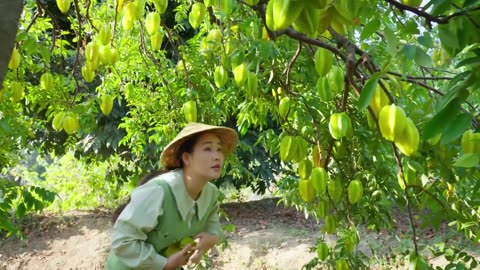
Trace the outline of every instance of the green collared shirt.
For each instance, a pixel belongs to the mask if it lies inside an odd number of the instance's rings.
[[[165,257],[159,254],[169,245],[187,236],[193,237],[200,232],[207,232],[221,237],[223,236],[219,220],[218,209],[218,189],[211,183],[206,184],[197,200],[193,200],[186,191],[183,179],[183,170],[179,169],[160,175],[132,191],[131,200],[119,216],[112,230],[112,246],[110,255],[104,269],[163,269],[167,261]]]

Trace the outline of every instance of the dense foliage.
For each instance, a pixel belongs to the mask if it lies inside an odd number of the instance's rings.
[[[20,218],[28,211],[40,211],[54,200],[55,188],[14,181],[8,170],[18,164],[29,150],[57,157],[69,152],[92,166],[102,161],[110,164],[99,187],[109,190],[158,167],[158,157],[164,145],[190,120],[238,128],[241,138],[237,156],[228,160],[224,179],[238,186],[249,185],[261,192],[275,183],[284,203],[296,206],[325,222],[325,234],[338,234],[336,247],[325,246],[322,238],[318,240],[319,259],[338,269],[368,267],[368,262],[354,249],[360,238],[357,228],[362,224],[373,230],[392,227],[391,209],[399,206],[410,220],[413,237],[409,261],[413,268],[426,269],[428,264],[420,255],[420,249],[431,248],[437,254],[450,255],[450,249],[435,245],[419,246],[415,229],[421,225],[436,228],[444,221],[464,233],[466,238],[478,242],[480,238],[480,167],[479,80],[480,46],[480,1],[462,0],[403,1],[385,0],[217,0],[203,1],[181,0],[104,0],[26,0],[16,45],[0,98],[0,168],[5,176],[0,183],[0,231],[15,233],[11,210]],[[477,261],[466,255],[452,259],[452,265],[462,264],[475,269]]]

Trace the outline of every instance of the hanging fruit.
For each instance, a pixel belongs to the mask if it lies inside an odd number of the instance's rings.
[[[331,69],[333,65],[334,56],[332,52],[330,50],[323,48],[318,48],[314,56],[315,70],[316,68],[317,73],[320,77],[324,77]]]
[[[8,64],[8,68],[13,69],[17,69],[20,63],[20,55],[16,47],[14,47]]]
[[[160,19],[160,14],[156,12],[151,12],[149,13],[148,13],[145,20],[145,24],[147,32],[150,35],[152,35],[157,32],[160,26],[161,18]]]
[[[214,79],[215,85],[219,88],[223,87],[226,83],[228,79],[228,75],[226,69],[222,66],[220,65],[215,68],[214,75]]]
[[[403,134],[404,130],[407,125],[407,118],[404,111],[401,107],[395,105],[394,103],[390,105],[384,106],[381,110],[379,114],[379,125],[382,135],[386,140],[391,141],[395,141],[396,138],[400,138]]]
[[[347,136],[351,136],[353,133],[351,120],[349,116],[344,112],[340,112],[342,113],[335,113],[331,115],[329,123],[329,130],[332,137],[337,140],[341,139],[343,137]]]
[[[101,99],[100,108],[103,114],[107,116],[109,115],[112,110],[113,106],[114,97],[110,95],[106,94],[101,97]]]
[[[186,120],[189,122],[197,122],[197,109],[196,102],[191,100],[184,103],[183,108],[184,115]]]
[[[189,14],[189,22],[191,26],[195,29],[197,29],[203,21],[207,13],[207,12],[206,8],[204,4],[200,2],[195,2],[192,6],[191,10]]]
[[[315,196],[315,192],[310,179],[300,179],[299,182],[298,186],[300,195],[302,199],[306,202],[311,202],[314,200]]]

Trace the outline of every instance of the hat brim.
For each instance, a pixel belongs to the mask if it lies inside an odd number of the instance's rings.
[[[181,167],[181,166],[177,158],[177,153],[182,143],[190,137],[200,133],[207,132],[211,132],[218,136],[222,145],[223,153],[224,151],[225,156],[231,154],[235,149],[238,142],[238,133],[233,129],[227,127],[217,126],[208,125],[199,123],[189,123],[165,148],[162,153],[160,158],[161,164],[164,168],[171,169],[177,168]]]

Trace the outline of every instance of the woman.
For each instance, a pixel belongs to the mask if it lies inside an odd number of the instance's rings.
[[[178,269],[189,262],[198,263],[204,254],[217,243],[223,235],[219,221],[218,210],[218,189],[209,181],[220,177],[223,163],[225,156],[233,152],[238,141],[238,134],[233,129],[196,123],[189,123],[167,146],[161,154],[161,163],[169,172],[154,174],[146,179],[145,183],[136,188],[132,192],[130,201],[121,212],[115,222],[112,233],[112,248],[104,269],[111,270],[134,269],[147,269],[164,270]],[[184,241],[190,237],[194,239],[195,243]]]

